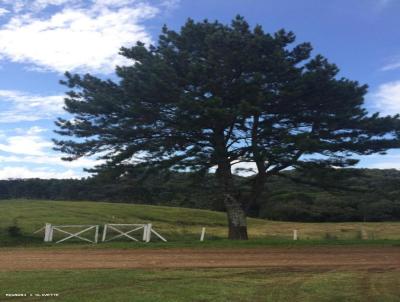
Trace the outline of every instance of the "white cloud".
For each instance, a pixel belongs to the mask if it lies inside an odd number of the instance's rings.
[[[34,135],[47,131],[45,128],[42,128],[38,126],[33,126],[27,130],[26,133],[28,135]],[[24,132],[23,129],[17,128],[16,131],[20,133],[22,132],[22,133]]]
[[[22,129],[18,128],[14,130],[17,135],[8,135],[5,133],[0,133],[0,151],[8,153],[8,155],[0,155],[0,162],[20,162],[51,165],[55,165],[70,168],[89,168],[101,162],[90,158],[83,158],[70,162],[61,160],[62,155],[60,153],[52,151],[54,144],[48,139],[40,135],[47,131],[46,129],[36,126],[34,126],[28,129]]]
[[[82,158],[71,162],[61,160],[62,154],[52,150],[54,145],[50,140],[43,136],[47,130],[36,126],[26,129],[14,129],[15,135],[7,135],[7,131],[2,131],[0,138],[0,166],[11,165],[7,168],[0,169],[0,178],[18,178],[31,177],[54,178],[73,178],[88,176],[88,173],[82,172],[82,168],[91,168],[103,162],[92,158]],[[23,166],[14,167],[14,165],[22,165]]]
[[[142,22],[155,16],[160,11],[157,7],[141,2],[129,0],[103,0],[89,1],[89,6],[74,6],[75,1],[53,0],[36,0],[28,6],[27,2],[14,2],[14,12],[20,12],[13,15],[8,22],[0,28],[0,56],[14,62],[31,64],[45,70],[61,72],[68,70],[101,73],[110,73],[114,71],[115,65],[122,65],[128,63],[118,52],[120,47],[133,45],[139,40],[147,44],[151,43],[151,37],[142,24]],[[50,5],[64,5],[57,12],[50,16],[44,17],[40,13],[36,13],[31,9],[43,9]],[[29,12],[27,7],[31,8]]]
[[[48,7],[49,6],[57,6],[69,3],[75,3],[78,1],[66,0],[35,0],[33,1],[31,0],[31,6],[30,4],[31,9],[43,9]],[[26,8],[27,4],[26,1],[24,5]]]
[[[18,155],[4,156],[0,155],[0,163],[24,163],[33,164],[48,165],[46,166],[52,165],[67,168],[91,168],[100,162],[93,159],[87,158],[81,158],[77,160],[71,162],[67,161],[63,161],[60,156],[53,155],[49,153],[38,156],[22,156]]]
[[[34,121],[42,119],[46,119],[50,118],[54,120],[54,116],[60,114],[64,113],[62,108],[64,103],[64,95],[55,95],[43,96],[30,94],[23,92],[11,90],[0,90],[0,104],[7,105],[7,109],[0,111],[0,123],[8,123],[24,121]]]
[[[381,162],[369,165],[368,164],[368,168],[373,169],[396,169],[400,170],[400,161],[396,161],[392,162],[383,161]]]
[[[386,65],[380,70],[384,71],[388,71],[398,69],[400,68],[400,61],[396,61],[398,62],[393,62]]]
[[[164,0],[161,2],[161,6],[167,9],[168,10],[172,10],[178,7],[181,1],[182,0]]]
[[[382,114],[391,114],[391,115],[395,114],[400,113],[400,81],[394,81],[392,82],[386,83],[379,86],[376,93],[372,94],[371,98],[372,106]]]
[[[400,68],[400,56],[393,56],[390,58],[386,59],[386,63],[381,69],[381,71],[388,71],[395,70]]]
[[[9,166],[11,167],[6,167],[0,168],[0,179],[26,178],[42,178],[46,179],[53,178],[59,179],[70,178],[80,178],[86,176],[82,173],[78,173],[72,170],[63,171],[59,171],[48,169],[31,169],[24,167],[13,167]]]
[[[99,7],[120,7],[129,5],[133,5],[140,2],[136,0],[0,0],[0,4],[6,5],[14,12],[18,13],[22,11],[25,12],[37,12],[45,9],[51,6],[57,7],[61,6],[65,6],[78,8]]]
[[[25,135],[8,136],[3,139],[3,143],[0,143],[0,151],[15,154],[20,154],[36,156],[42,156],[46,155],[47,150],[49,150],[53,146],[52,142],[46,140],[37,134],[36,129],[30,128]]]
[[[102,8],[117,7],[117,8],[135,4],[133,3],[138,1],[126,0],[94,0],[94,6],[98,8]]]
[[[8,10],[4,8],[0,8],[0,17],[9,13],[9,10]]]

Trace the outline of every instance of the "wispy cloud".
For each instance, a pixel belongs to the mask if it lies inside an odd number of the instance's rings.
[[[395,62],[384,66],[381,70],[384,71],[386,71],[398,69],[400,68],[400,60],[399,62]]]
[[[373,169],[395,169],[400,170],[400,161],[392,161],[394,162],[386,161],[382,161],[377,163],[369,165],[368,168]]]
[[[145,0],[2,0],[0,3],[12,11],[16,13],[24,13],[39,12],[48,8],[49,6],[54,8],[66,6],[76,8],[89,8],[94,9],[113,8],[117,8],[129,6],[134,6],[147,1]],[[174,3],[178,0],[163,0],[159,1],[162,6],[164,2],[169,3]]]
[[[31,94],[24,92],[12,90],[0,90],[0,105],[2,105],[4,109],[0,112],[0,123],[12,123],[24,121],[35,121],[49,118],[53,119],[55,115],[63,113],[64,95],[50,95],[44,96]]]
[[[102,162],[91,158],[82,158],[73,162],[65,161],[61,159],[62,154],[53,151],[53,143],[46,136],[47,130],[36,126],[26,129],[22,129],[18,128],[13,130],[14,134],[10,135],[9,131],[3,131],[0,136],[0,166],[10,165],[6,168],[0,169],[0,178],[31,177],[38,177],[49,178],[78,177],[87,176],[87,173],[83,172],[81,168],[90,168]]]
[[[60,156],[48,153],[37,156],[28,155],[30,156],[18,155],[9,155],[5,156],[0,154],[0,163],[20,163],[36,164],[50,166],[57,166],[65,168],[91,168],[100,163],[92,159],[86,158],[82,158],[71,162],[67,161],[63,161]]]
[[[4,8],[0,8],[0,17],[9,13],[9,10],[8,10]]]
[[[20,162],[51,165],[56,165],[71,168],[88,168],[100,163],[101,162],[90,158],[82,158],[78,160],[70,162],[61,160],[61,154],[52,150],[54,146],[50,139],[44,135],[49,131],[43,128],[36,126],[34,126],[27,129],[22,129],[18,128],[14,129],[15,134],[11,135],[4,131],[0,133],[0,151],[7,154],[5,155],[0,155],[0,162],[15,163]]]
[[[379,86],[376,92],[372,94],[370,98],[371,100],[371,106],[376,110],[383,114],[388,114],[392,115],[395,114],[400,113],[400,81],[394,81],[392,82],[386,83]]]
[[[57,179],[61,179],[80,178],[86,175],[82,173],[78,173],[73,170],[59,171],[46,168],[39,169],[37,168],[32,169],[25,167],[18,167],[8,166],[0,168],[0,179],[28,178]]]
[[[126,64],[127,62],[118,52],[120,47],[132,45],[139,41],[150,44],[152,38],[142,23],[156,16],[160,11],[159,7],[145,2],[130,0],[96,0],[88,1],[60,0],[10,1],[6,0],[3,9],[12,10],[12,15],[6,24],[0,27],[0,57],[15,62],[30,64],[45,70],[63,72],[67,70],[100,73],[112,73],[116,65]],[[55,12],[49,15],[45,9],[50,6],[55,6]],[[160,2],[164,5],[173,5],[174,1]]]
[[[42,138],[39,134],[43,129],[37,127],[33,127],[28,129],[25,134],[9,136],[4,137],[0,142],[0,151],[1,151],[13,154],[20,154],[36,156],[45,156],[48,149],[52,148],[52,143]]]
[[[389,71],[393,70],[398,69],[400,68],[400,57],[398,56],[391,58],[388,63],[384,65],[381,69],[381,71]]]

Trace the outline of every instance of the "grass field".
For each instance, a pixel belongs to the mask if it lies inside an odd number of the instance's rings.
[[[392,302],[400,300],[400,272],[334,271],[323,271],[319,272],[258,269],[199,269],[167,270],[101,270],[83,271],[15,272],[0,273],[0,301],[63,301],[67,302],[86,301],[92,301],[105,302],[109,301],[128,302],[144,301],[149,302],[189,302],[211,301],[216,302],[223,301],[230,302],[234,301],[265,302],[322,302],[326,301],[339,302],[344,301],[353,302]],[[8,293],[24,293],[29,296],[18,298],[4,296]],[[43,293],[60,295],[58,297],[50,298],[35,297],[34,295]]]
[[[151,222],[155,228],[172,242],[193,242],[200,237],[201,227],[207,227],[207,239],[216,239],[225,238],[227,233],[227,226],[225,213],[193,209],[140,205],[91,202],[76,202],[9,200],[0,202],[0,238],[4,245],[11,245],[23,243],[40,243],[43,234],[33,234],[34,231],[42,227],[46,221],[53,224],[91,224],[118,223],[144,223]],[[364,223],[306,223],[270,221],[258,219],[249,219],[249,237],[259,242],[268,241],[274,243],[290,240],[294,228],[299,231],[299,244],[304,240],[311,241],[329,241],[333,243],[342,241],[353,242],[358,242],[366,236],[377,242],[384,240],[400,240],[400,222]],[[22,238],[11,238],[6,229],[14,224],[22,230]],[[229,243],[212,243],[225,245]]]
[[[122,248],[173,248],[177,247],[204,248],[254,248],[277,245],[310,246],[323,244],[354,245],[375,245],[400,245],[400,223],[395,222],[373,223],[298,223],[269,221],[249,218],[249,234],[252,239],[247,242],[235,242],[224,240],[227,230],[225,213],[191,209],[138,205],[85,202],[68,202],[11,200],[0,202],[0,246],[6,251],[12,251],[13,247],[26,251],[26,246],[40,250]],[[293,301],[297,302],[330,301],[358,301],[389,302],[400,301],[400,271],[396,269],[367,269],[352,267],[331,268],[315,267],[236,268],[138,269],[97,269],[22,271],[2,271],[0,262],[0,301],[61,301],[72,302],[141,301],[145,302],[240,301],[268,302]],[[150,244],[127,242],[113,242],[94,245],[82,243],[51,244],[45,245],[42,241],[42,234],[32,234],[46,222],[58,224],[152,223],[158,231],[169,239],[168,243],[155,242]],[[11,226],[18,226],[23,233],[13,238],[6,229]],[[207,240],[201,244],[198,240],[201,227],[207,227]],[[299,230],[300,240],[296,241],[291,240],[293,228]],[[15,293],[28,295],[24,297],[11,297],[6,295]],[[39,294],[58,294],[58,297],[40,297]],[[369,240],[361,240],[366,233]]]

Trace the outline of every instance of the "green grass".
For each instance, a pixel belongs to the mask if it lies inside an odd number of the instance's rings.
[[[400,245],[399,223],[302,223],[278,222],[256,219],[249,219],[249,233],[252,240],[235,242],[224,239],[227,229],[225,213],[191,209],[138,205],[83,202],[20,201],[0,201],[0,242],[2,247],[23,247],[52,249],[131,248],[168,248],[183,247],[206,248],[226,248],[270,246],[357,245]],[[238,301],[265,302],[294,301],[299,302],[330,301],[334,302],[370,301],[383,302],[400,301],[400,271],[378,271],[356,270],[357,271],[307,269],[303,270],[287,269],[232,269],[214,269],[98,270],[32,271],[0,272],[0,301],[100,301],[130,302],[141,301],[151,302],[210,301]],[[149,244],[119,241],[94,245],[76,242],[57,245],[43,243],[41,234],[32,235],[33,231],[42,227],[45,222],[56,224],[146,223],[151,222],[158,231],[169,239],[169,243],[153,242]],[[22,236],[13,238],[5,230],[12,225],[16,225],[22,229]],[[203,226],[207,227],[207,241],[198,242],[200,231]],[[299,229],[300,240],[296,241],[290,240],[292,229]],[[35,297],[34,294],[57,293],[59,297],[51,298]],[[28,297],[7,297],[6,293],[27,293]],[[368,234],[369,240],[361,240],[361,228]]]
[[[379,302],[400,301],[400,271],[389,271],[384,273],[361,271],[352,272],[342,271],[295,271],[263,269],[199,269],[167,270],[101,270],[69,271],[15,272],[0,273],[0,301],[7,301],[93,301],[100,302],[104,301],[127,302],[143,301],[150,302],[211,301],[216,302],[220,301],[283,302],[291,301],[302,302],[319,301],[345,302],[360,301]],[[5,297],[6,293],[24,293],[28,294],[51,293],[60,294],[55,298],[43,298],[31,297],[17,298]]]
[[[1,200],[0,205],[0,240],[3,246],[13,246],[20,245],[29,246],[42,245],[42,234],[33,234],[34,231],[42,227],[46,221],[55,224],[89,224],[120,223],[153,223],[154,228],[171,241],[167,246],[227,246],[278,245],[331,244],[400,244],[399,222],[366,223],[303,223],[270,221],[258,219],[249,219],[249,235],[253,240],[246,243],[233,243],[221,239],[227,236],[226,213],[194,209],[141,205],[93,202],[40,201],[22,200]],[[22,236],[13,238],[7,231],[8,226],[17,225],[22,231]],[[125,247],[132,246],[132,242],[117,242],[108,244],[101,244],[102,247],[114,246]],[[198,242],[202,226],[207,227],[206,242],[202,243]],[[299,230],[300,240],[294,243],[291,239],[293,229]],[[363,231],[367,235],[369,240],[361,240]],[[153,247],[165,245],[154,243]]]

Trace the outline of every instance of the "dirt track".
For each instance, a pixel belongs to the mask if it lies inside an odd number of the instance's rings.
[[[122,250],[114,249],[62,250],[10,249],[0,250],[0,271],[64,269],[87,269],[110,268],[179,268],[200,267],[204,268],[229,267],[303,268],[322,269],[329,268],[393,270],[400,270],[400,247],[297,247],[295,248],[268,248],[246,249],[139,249]]]

